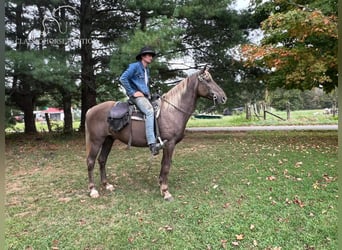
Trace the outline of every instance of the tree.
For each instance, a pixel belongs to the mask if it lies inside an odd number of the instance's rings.
[[[208,8],[208,1],[204,0],[194,0],[174,3],[172,1],[131,1],[132,5],[131,9],[133,16],[137,16],[137,25],[131,34],[128,34],[129,38],[125,37],[120,49],[113,54],[111,66],[118,76],[135,56],[139,48],[146,44],[154,46],[158,52],[157,60],[151,65],[153,79],[165,91],[170,87],[162,83],[168,80],[168,82],[175,81],[180,77],[184,77],[184,69],[190,70],[199,68],[208,63],[211,67],[211,72],[217,81],[229,95],[228,99],[231,106],[234,94],[232,94],[237,92],[236,82],[236,78],[241,67],[231,50],[243,40],[244,35],[244,31],[248,26],[246,15],[239,15],[239,13],[228,8],[232,1],[228,0],[223,0],[210,2],[210,8]],[[189,65],[185,63],[179,68],[175,67],[172,63],[176,61],[181,64],[184,57],[190,57],[192,61]],[[199,103],[199,106],[204,106],[209,104]]]
[[[6,18],[5,23],[6,25],[13,24],[17,28],[14,30],[6,30],[6,37],[16,40],[16,44],[11,47],[7,46],[6,58],[5,62],[7,71],[6,70],[7,79],[11,79],[11,82],[6,81],[6,94],[10,96],[7,100],[19,107],[24,113],[25,133],[36,133],[35,118],[33,114],[33,110],[36,100],[39,95],[39,88],[32,87],[39,85],[41,82],[33,80],[31,73],[32,67],[32,63],[35,59],[35,56],[29,52],[26,42],[27,38],[27,26],[31,27],[31,22],[30,18],[24,15],[23,3],[18,2],[17,4],[9,3],[6,4]]]
[[[265,71],[264,79],[271,90],[277,87],[283,87],[289,89],[299,89],[304,90],[322,86],[324,90],[328,92],[334,89],[337,85],[337,15],[334,1],[297,1],[275,0],[271,6],[270,3],[262,4],[257,4],[257,10],[258,18],[266,16],[265,12],[269,11],[267,18],[261,22],[261,28],[265,34],[260,45],[249,45],[243,46],[242,51],[247,66],[257,66],[261,68]],[[273,9],[269,8],[273,5]]]
[[[242,43],[246,42],[246,32],[251,26],[251,17],[249,13],[243,12],[241,13],[234,10],[229,7],[232,1],[228,0],[223,0],[210,2],[210,8],[208,8],[208,1],[203,0],[190,1],[179,9],[179,17],[186,30],[185,30],[182,43],[186,44],[187,54],[193,57],[196,65],[210,64],[212,75],[226,93],[228,98],[227,105],[233,107],[241,103],[241,88],[244,84],[238,80],[242,78],[246,79],[247,74],[239,61],[239,56],[236,52],[236,48]],[[213,105],[213,103],[201,99],[199,105]]]
[[[90,107],[101,101],[124,98],[118,79],[121,73],[135,57],[141,47],[148,44],[157,49],[158,55],[151,68],[154,83],[152,91],[166,91],[184,75],[184,70],[195,70],[206,64],[212,65],[212,75],[226,91],[230,98],[230,104],[239,91],[242,84],[236,84],[243,70],[232,50],[245,36],[244,30],[248,27],[250,20],[229,8],[231,0],[210,1],[210,9],[206,0],[175,1],[145,1],[137,0],[121,1],[89,0],[81,1],[65,0],[43,1],[12,0],[6,2],[6,34],[7,38],[6,67],[6,98],[8,104],[14,104],[25,112],[26,131],[35,131],[33,110],[43,102],[57,103],[64,108],[65,115],[64,130],[71,131],[71,102],[80,102],[82,112],[80,130],[84,130],[85,114]],[[193,60],[188,64],[181,61],[186,56]],[[36,37],[34,41],[29,40],[32,34]],[[182,67],[176,66],[183,63]],[[47,41],[59,41],[50,43]]]
[[[61,1],[28,1],[10,1],[6,3],[6,35],[7,39],[6,64],[7,80],[6,84],[7,94],[12,98],[7,98],[7,104],[13,105],[18,107],[24,111],[25,119],[25,133],[36,133],[34,112],[32,111],[41,104],[46,104],[46,98],[43,96],[50,96],[56,100],[60,99],[59,106],[64,108],[64,132],[72,132],[72,126],[71,102],[76,89],[75,81],[78,73],[73,70],[75,65],[74,60],[73,51],[69,44],[71,27],[67,27],[67,22],[71,24],[69,18],[73,19],[74,13],[67,10],[66,6],[60,9]]]
[[[120,39],[118,39],[118,49],[112,54],[111,61],[111,69],[116,77],[116,82],[119,87],[120,83],[118,81],[119,77],[123,71],[135,58],[141,47],[148,45],[153,47],[157,52],[157,58],[151,66],[152,86],[152,92],[167,91],[170,87],[163,82],[171,79],[175,79],[181,72],[177,69],[172,69],[172,63],[169,62],[175,57],[183,55],[180,48],[182,48],[181,40],[182,28],[177,26],[177,20],[172,17],[175,7],[172,1],[160,1],[130,1],[127,6],[126,13],[128,15],[134,17],[131,29]]]

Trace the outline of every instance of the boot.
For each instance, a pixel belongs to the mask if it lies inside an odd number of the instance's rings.
[[[153,143],[149,145],[150,150],[152,155],[158,155],[159,153],[159,151],[162,147],[160,143]]]
[[[153,143],[149,144],[150,152],[151,150],[152,155],[157,155],[159,154],[159,150],[163,148],[163,146],[167,141],[168,140],[164,140],[163,143],[163,145],[162,145],[159,143]]]

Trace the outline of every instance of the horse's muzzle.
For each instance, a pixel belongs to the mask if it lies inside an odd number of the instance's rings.
[[[219,102],[222,104],[225,104],[227,100],[227,97],[225,96],[223,96],[219,98]]]
[[[223,96],[219,96],[215,94],[214,95],[213,93],[212,98],[214,101],[214,102],[218,102],[219,104],[223,104],[227,101],[227,97],[225,95]]]

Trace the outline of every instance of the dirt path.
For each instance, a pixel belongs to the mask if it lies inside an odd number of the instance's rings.
[[[186,131],[193,132],[210,132],[235,131],[288,131],[299,130],[303,131],[306,130],[311,131],[334,130],[338,130],[338,125],[287,125],[285,126],[249,126],[227,127],[198,127],[186,128]]]

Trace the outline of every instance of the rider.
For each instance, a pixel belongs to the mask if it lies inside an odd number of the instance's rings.
[[[150,74],[148,66],[156,55],[155,51],[149,46],[146,46],[141,49],[139,53],[136,57],[136,62],[129,64],[128,68],[123,72],[120,78],[120,81],[125,89],[128,96],[145,115],[145,125],[147,142],[151,151],[152,155],[157,155],[159,151],[163,146],[161,143],[157,142],[154,131],[154,126],[155,121],[154,114],[154,110],[152,105],[150,101],[151,96],[149,88],[149,78]]]

